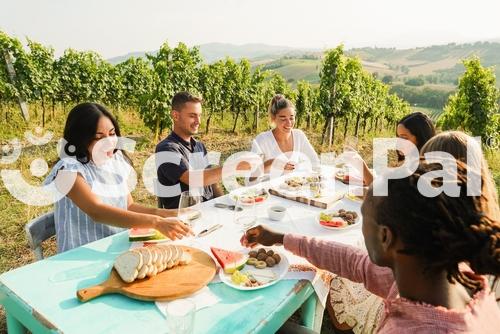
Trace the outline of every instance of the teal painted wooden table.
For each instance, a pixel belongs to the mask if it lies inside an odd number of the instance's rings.
[[[120,295],[103,296],[86,303],[80,303],[76,297],[76,290],[103,282],[107,278],[115,257],[130,247],[126,233],[121,233],[0,275],[0,302],[6,309],[9,333],[19,333],[24,331],[24,327],[35,333],[59,332],[74,333],[167,333],[166,320],[153,303],[137,301]],[[310,282],[289,279],[281,281],[270,287],[253,291],[238,291],[221,283],[209,285],[210,290],[220,298],[221,302],[196,312],[195,333],[274,333],[301,306],[304,325],[319,332],[324,310]],[[317,216],[321,210],[272,196],[259,209],[259,224],[265,224],[283,233],[293,232],[355,245],[361,236],[361,224],[347,231],[333,231],[322,228],[317,222]],[[202,217],[197,224],[195,233],[220,222],[224,227],[195,242],[195,246],[214,246],[229,249],[238,249],[241,233],[233,223],[233,211],[214,208],[214,201],[221,202],[227,201],[227,197],[202,203]],[[267,220],[267,208],[272,205],[288,206],[287,217],[279,223]],[[346,209],[360,213],[360,204],[344,199],[337,204]],[[331,179],[337,190],[345,190],[347,187]],[[328,175],[334,175],[331,170]]]
[[[20,268],[5,273],[0,276],[0,303],[5,307],[9,333],[22,333],[25,327],[34,333],[64,332],[69,333],[167,333],[165,319],[153,303],[137,301],[120,295],[106,295],[86,303],[79,302],[76,297],[76,291],[81,288],[96,284],[106,279],[115,257],[129,247],[128,237],[125,232],[116,235]],[[209,285],[210,290],[221,299],[219,303],[207,308],[199,310],[196,314],[195,333],[274,333],[299,307],[303,306],[304,319],[308,327],[316,328],[322,324],[314,324],[316,305],[314,290],[308,281],[282,280],[273,286],[255,291],[238,291],[220,283]]]

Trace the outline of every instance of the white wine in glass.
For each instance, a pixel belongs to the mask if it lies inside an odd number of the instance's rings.
[[[188,225],[192,228],[194,227],[194,220],[199,217],[200,213],[201,213],[199,207],[202,201],[202,197],[198,193],[190,191],[185,191],[181,193],[179,202],[178,213],[178,218],[183,222]]]

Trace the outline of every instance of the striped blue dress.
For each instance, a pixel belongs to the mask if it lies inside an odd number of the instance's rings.
[[[87,164],[83,164],[73,158],[64,158],[57,162],[43,183],[48,184],[53,182],[57,174],[60,170],[64,170],[78,173],[91,188],[93,193],[104,203],[118,208],[127,209],[127,200],[129,191],[127,184],[132,168],[125,160],[120,150],[112,158],[102,166],[98,166],[91,161]],[[125,230],[125,229],[101,223],[95,221],[84,212],[68,197],[64,196],[54,204],[54,213],[56,233],[57,247],[58,252],[63,252],[86,244]]]

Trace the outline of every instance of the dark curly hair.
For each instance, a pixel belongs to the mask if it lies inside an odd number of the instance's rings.
[[[457,281],[476,292],[480,287],[480,281],[474,281],[459,271],[458,265],[462,262],[467,262],[476,274],[490,274],[496,276],[500,275],[500,219],[494,212],[485,211],[486,206],[482,203],[485,199],[483,195],[475,197],[467,195],[467,165],[457,160],[457,184],[460,190],[459,195],[455,197],[449,196],[443,192],[435,197],[427,197],[421,194],[417,186],[418,181],[425,173],[444,169],[442,164],[429,164],[422,162],[414,174],[408,177],[399,179],[390,179],[388,183],[388,196],[379,198],[374,218],[378,224],[388,226],[402,242],[405,247],[399,252],[421,258],[425,271],[433,272],[445,270],[449,281],[453,282]],[[432,186],[439,186],[443,184],[443,178],[432,179]]]

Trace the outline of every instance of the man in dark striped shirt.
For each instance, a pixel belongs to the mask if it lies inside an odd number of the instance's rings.
[[[185,191],[190,189],[190,174],[192,178],[196,172],[201,177],[203,177],[203,183],[198,188],[204,201],[220,196],[223,194],[218,184],[222,177],[222,167],[209,168],[206,146],[192,137],[197,134],[201,122],[202,106],[202,99],[187,92],[179,92],[172,99],[172,109],[171,114],[173,122],[173,130],[171,134],[159,143],[156,147],[156,153],[163,152],[173,152],[176,156],[181,157],[179,163],[157,161],[157,173],[160,184],[164,186],[174,186],[180,183],[180,190]],[[178,208],[180,195],[180,194],[165,197],[159,196],[159,206],[162,208],[169,208],[173,209]]]

